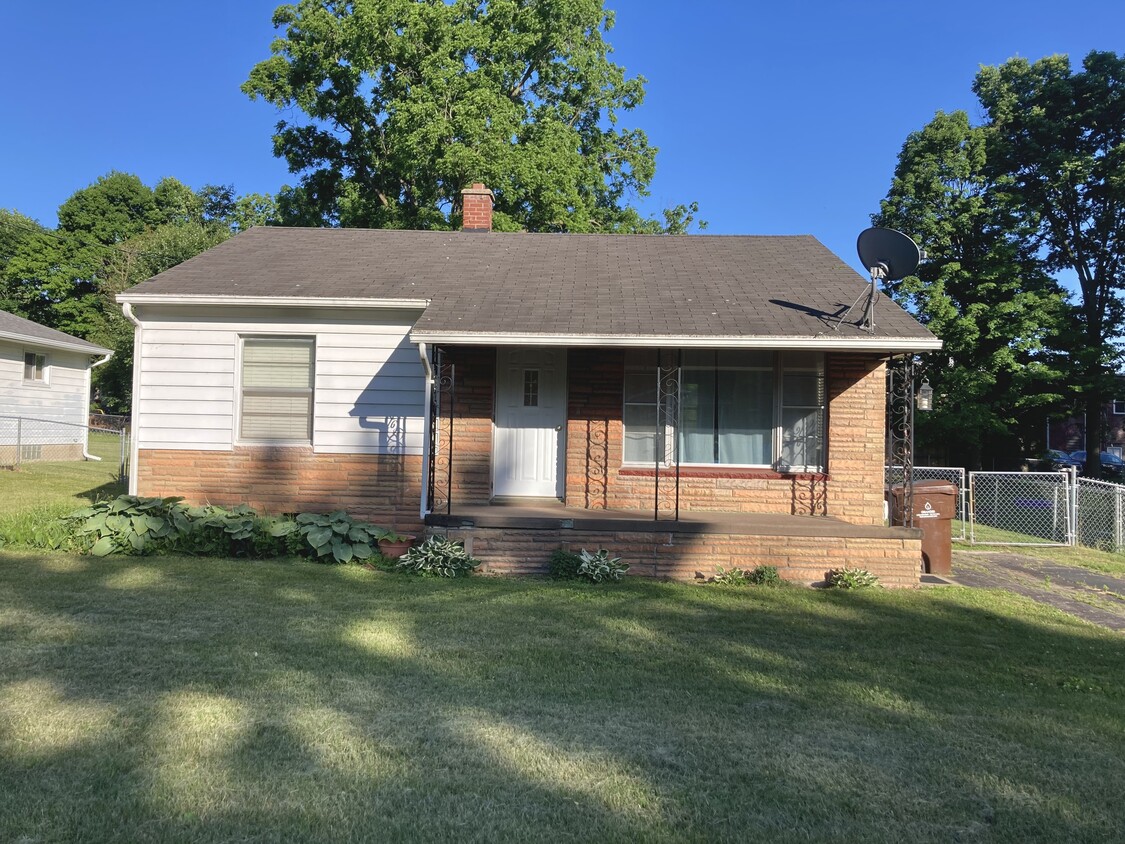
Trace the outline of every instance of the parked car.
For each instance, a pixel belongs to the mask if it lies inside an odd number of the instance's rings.
[[[1102,451],[1100,455],[1103,477],[1115,480],[1125,480],[1125,461],[1115,454]],[[1085,466],[1087,451],[1075,451],[1069,456],[1079,464],[1079,471]]]
[[[1067,452],[1055,449],[1048,449],[1045,455],[1044,460],[1050,464],[1052,470],[1060,470],[1074,467],[1081,473],[1084,463],[1076,460]]]

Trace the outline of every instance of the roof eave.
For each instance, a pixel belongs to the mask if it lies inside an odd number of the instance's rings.
[[[428,307],[430,299],[338,297],[251,296],[219,295],[150,294],[127,293],[117,294],[116,299],[119,303],[137,305],[208,305],[231,306],[259,306],[297,308],[320,307],[341,307],[371,309],[402,309],[419,310]]]
[[[0,331],[0,340],[11,341],[25,345],[57,350],[75,352],[92,356],[99,355],[111,354],[112,350],[107,349],[91,344],[73,343],[14,332]]]
[[[412,343],[506,346],[525,345],[553,346],[642,347],[672,346],[686,348],[702,348],[820,350],[891,353],[935,351],[941,349],[942,341],[936,337],[845,337],[821,335],[815,337],[801,336],[719,336],[587,334],[579,335],[524,333],[451,332],[415,330],[410,333]]]

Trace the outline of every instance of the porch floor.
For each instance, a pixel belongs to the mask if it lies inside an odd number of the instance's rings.
[[[654,520],[652,510],[590,510],[564,506],[560,503],[524,501],[455,505],[450,513],[430,513],[425,520],[427,526],[453,528],[500,528],[534,530],[619,531],[685,534],[720,534],[750,536],[821,537],[887,539],[917,539],[922,531],[912,528],[854,525],[832,517],[698,511],[681,513],[679,520],[668,519]]]

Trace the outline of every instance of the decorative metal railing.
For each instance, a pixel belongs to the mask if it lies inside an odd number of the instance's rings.
[[[654,521],[662,518],[679,519],[680,496],[680,456],[679,441],[682,376],[682,352],[665,354],[661,350],[657,354],[657,444],[654,471]]]
[[[913,505],[914,491],[913,456],[914,434],[914,359],[910,354],[890,359],[887,366],[887,450],[886,461],[887,465],[903,467],[903,511],[904,521],[907,526],[914,526],[914,509]]]
[[[434,353],[433,376],[430,407],[430,437],[428,479],[428,498],[427,507],[430,512],[438,512],[443,509],[447,514],[451,514],[453,485],[454,413],[456,397],[455,363],[446,360],[444,349],[437,348]]]

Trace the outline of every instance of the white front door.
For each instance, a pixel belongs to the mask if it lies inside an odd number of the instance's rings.
[[[562,497],[566,414],[566,349],[506,347],[498,350],[496,409],[493,448],[493,492],[495,496]]]

